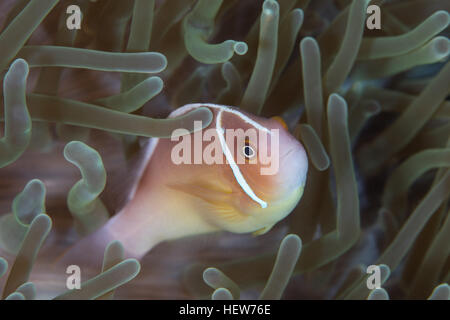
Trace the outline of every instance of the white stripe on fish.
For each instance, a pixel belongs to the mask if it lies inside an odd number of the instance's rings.
[[[245,193],[252,199],[256,202],[260,204],[262,208],[267,208],[267,203],[256,196],[256,195],[247,182],[243,176],[232,155],[225,141],[224,136],[224,130],[222,127],[221,120],[222,112],[225,110],[220,110],[217,116],[216,121],[216,131],[218,132],[218,136],[222,147],[223,152],[230,166],[237,181]]]
[[[245,122],[255,127],[256,128],[272,135],[270,130],[236,110],[226,106],[208,103],[197,103],[193,104],[188,104],[173,111],[168,118],[172,118],[181,116],[186,113],[195,108],[204,106],[205,107],[219,109],[219,115],[224,111],[229,112],[237,116]],[[267,203],[257,197],[242,175],[229,150],[222,136],[219,133],[219,139],[221,143],[224,154],[230,165],[237,181],[246,194],[255,201],[260,204],[262,208],[267,208]],[[137,177],[140,177],[145,169],[159,141],[159,138],[150,138],[145,147],[145,150],[143,158],[137,170]],[[131,200],[134,196],[139,183],[135,183],[134,187],[130,191],[127,200]],[[217,120],[216,122],[216,131],[217,129]]]

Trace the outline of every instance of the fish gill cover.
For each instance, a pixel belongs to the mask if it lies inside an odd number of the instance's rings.
[[[126,1],[108,0],[0,0],[0,70],[3,83],[0,112],[0,125],[5,133],[0,140],[0,278],[3,299],[165,299],[196,298],[229,299],[450,299],[450,230],[449,207],[450,185],[450,73],[448,32],[450,3],[444,0],[313,0],[187,0],[177,1],[143,0]],[[293,135],[304,145],[311,163],[302,199],[289,216],[262,236],[219,232],[166,242],[155,247],[140,261],[125,256],[123,244],[113,240],[98,257],[103,266],[87,276],[83,273],[80,289],[71,288],[68,278],[80,271],[73,268],[59,275],[50,271],[51,262],[82,237],[93,233],[110,219],[127,200],[147,138],[168,138],[177,127],[193,132],[196,119],[206,128],[213,118],[209,108],[198,108],[180,117],[166,118],[170,112],[189,103],[211,103],[234,106],[256,115],[282,117]],[[378,284],[371,286],[373,272],[378,274]]]

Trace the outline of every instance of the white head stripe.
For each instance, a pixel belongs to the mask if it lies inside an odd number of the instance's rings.
[[[225,141],[224,135],[224,131],[221,125],[221,117],[223,110],[219,110],[216,120],[216,129],[222,148],[224,154],[230,166],[237,181],[246,194],[252,199],[256,202],[260,204],[262,208],[267,208],[267,203],[256,196],[256,195],[248,184],[243,176],[232,155]]]
[[[248,117],[239,111],[226,106],[208,103],[198,103],[194,104],[189,104],[177,109],[171,113],[170,118],[179,116],[197,107],[203,107],[201,106],[212,108],[219,109],[219,112],[226,111],[231,113],[241,118],[245,122],[250,124],[256,128],[265,132],[272,134],[272,132],[267,128],[263,126],[257,122]]]
[[[243,121],[252,125],[256,128],[260,130],[264,131],[270,134],[271,134],[271,131],[243,114],[240,112],[236,110],[225,107],[222,108],[225,108],[221,110],[220,113],[224,110],[233,114],[241,118]]]

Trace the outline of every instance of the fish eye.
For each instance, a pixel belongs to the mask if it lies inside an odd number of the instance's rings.
[[[256,154],[255,150],[254,149],[250,144],[248,140],[246,140],[244,145],[243,148],[243,153],[246,159],[250,159],[254,157]]]

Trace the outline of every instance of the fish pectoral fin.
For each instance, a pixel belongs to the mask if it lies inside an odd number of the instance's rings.
[[[232,189],[228,189],[220,184],[212,180],[209,182],[170,185],[171,188],[188,194],[195,197],[203,200],[208,210],[215,213],[223,219],[230,222],[242,221],[246,217],[234,207],[234,196]]]
[[[245,219],[245,215],[240,212],[233,207],[232,205],[223,203],[222,204],[218,203],[214,204],[211,204],[213,210],[224,220],[230,222],[237,222],[241,221]]]
[[[262,235],[266,233],[272,229],[274,225],[271,225],[264,227],[253,232],[252,234],[253,236],[257,236]]]

